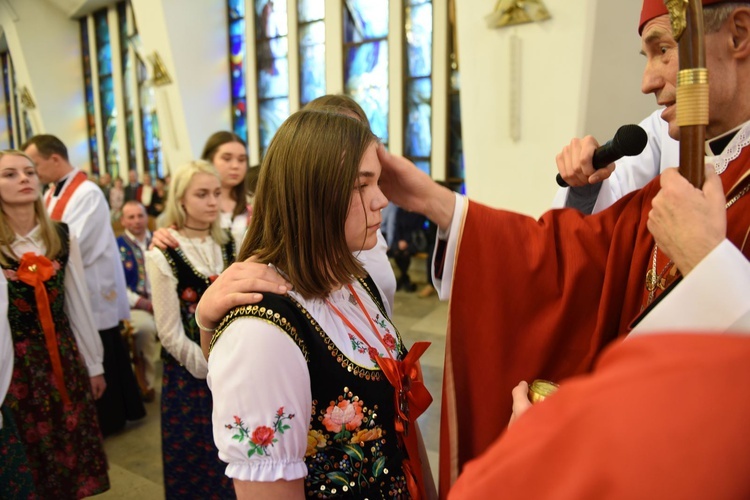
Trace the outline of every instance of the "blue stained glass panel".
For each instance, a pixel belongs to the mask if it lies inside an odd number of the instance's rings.
[[[357,43],[371,39],[387,37],[388,33],[389,13],[389,0],[346,0],[344,8],[344,43]]]
[[[98,54],[98,71],[99,75],[107,75],[112,73],[111,62],[111,48],[109,44],[99,47]]]
[[[155,137],[153,127],[152,115],[150,113],[146,113],[142,115],[142,123],[143,131],[144,145],[146,150],[152,150],[156,147],[154,143],[154,139]]]
[[[96,123],[94,101],[94,92],[92,82],[92,72],[90,54],[90,48],[87,18],[80,19],[81,41],[84,76],[87,127],[90,159],[93,172],[99,172],[98,153],[98,145],[96,135]]]
[[[290,115],[289,106],[289,102],[287,98],[280,98],[259,102],[260,132],[260,137],[262,152],[263,157],[271,140],[282,123]]]
[[[233,103],[232,109],[233,117],[233,129],[236,134],[243,138],[247,137],[246,103],[247,102],[243,99]]]
[[[303,105],[326,93],[325,64],[325,25],[323,21],[317,21],[300,27],[300,100]]]
[[[407,91],[407,119],[405,152],[408,157],[431,157],[431,113],[432,109],[431,105],[432,83],[430,77],[409,81]]]
[[[245,4],[244,0],[228,0],[229,13],[230,19],[235,19],[244,18],[245,14]]]
[[[462,139],[461,112],[459,94],[453,92],[450,96],[449,109],[449,156],[448,177],[465,179]]]
[[[325,15],[325,0],[298,0],[298,22],[303,23],[323,19]]]
[[[3,77],[4,87],[5,108],[6,118],[10,148],[14,150],[15,146],[13,136],[13,123],[11,110],[9,78],[9,56],[7,52],[2,54]]]
[[[112,73],[111,60],[111,49],[109,32],[107,20],[107,14],[105,10],[104,12],[96,13],[95,18],[97,49],[98,73],[100,75],[107,75]]]
[[[325,43],[325,25],[324,21],[316,21],[318,22],[313,22],[300,27],[299,36],[300,40],[299,42],[301,46],[305,46]]]
[[[288,48],[287,37],[260,42],[258,58],[258,95],[259,99],[271,98],[288,96],[289,92],[288,63],[287,54]]]
[[[389,99],[388,90],[388,44],[386,40],[346,48],[345,73],[345,93],[353,97],[364,109],[370,121],[372,132],[384,142],[388,142],[388,103]]]
[[[256,0],[256,38],[263,39],[273,38],[286,36],[288,32],[287,25],[287,21],[286,0]]]
[[[113,87],[113,79],[110,77],[100,79],[99,83],[100,87],[100,95],[102,99],[101,103],[103,116],[106,121],[113,113],[115,106],[115,101]]]
[[[433,20],[431,3],[424,4],[407,8],[406,39],[407,46],[408,76],[413,77],[418,77],[429,76],[432,71],[432,30]]]
[[[325,44],[317,44],[319,45],[302,46],[300,50],[301,69],[300,80],[300,85],[301,91],[300,100],[302,105],[306,104],[316,98],[326,94],[325,65]]]
[[[230,56],[232,95],[233,99],[246,97],[245,77],[245,54],[244,21],[235,21],[230,26],[230,38],[231,52]]]

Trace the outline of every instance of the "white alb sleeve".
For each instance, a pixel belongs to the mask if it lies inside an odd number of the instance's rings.
[[[103,345],[95,323],[92,310],[90,305],[88,289],[85,277],[80,249],[76,236],[70,234],[69,253],[64,282],[65,300],[64,310],[69,319],[72,331],[90,376],[96,376],[104,373],[103,362]]]
[[[442,278],[438,279],[436,276],[436,262],[437,252],[433,252],[433,262],[431,267],[433,275],[433,284],[436,289],[441,300],[449,300],[453,274],[460,237],[463,229],[463,224],[466,210],[468,207],[468,200],[462,195],[456,194],[456,201],[450,228],[446,231],[438,229],[435,245],[438,245],[441,240],[446,242],[445,255],[443,262]]]

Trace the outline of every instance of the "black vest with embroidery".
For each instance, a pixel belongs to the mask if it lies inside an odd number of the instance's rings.
[[[14,342],[22,342],[27,337],[43,335],[36,302],[34,287],[18,280],[8,279],[8,285],[9,303],[8,318]],[[46,289],[56,332],[70,329],[69,319],[64,310],[65,297],[64,290],[64,281],[69,251],[69,230],[67,224],[56,222],[54,226],[58,233],[62,247],[59,253],[52,262],[57,269],[55,274],[44,283]],[[3,268],[17,272],[20,262],[6,257],[11,262]]]
[[[372,370],[356,364],[343,354],[304,307],[291,297],[264,293],[261,303],[236,308],[227,315],[216,330],[212,343],[216,341],[227,326],[239,317],[255,317],[273,323],[288,335],[300,349],[307,363],[313,400],[308,432],[308,444],[305,459],[308,471],[305,481],[306,497],[311,498],[366,498],[371,499],[409,498],[402,466],[405,453],[400,447],[394,425],[394,389],[379,369]],[[382,313],[387,318],[380,295],[370,276],[360,281]],[[400,347],[399,359],[403,359],[406,353],[400,334],[395,330]]]
[[[197,304],[205,291],[212,282],[212,278],[198,272],[179,247],[174,249],[168,248],[162,251],[177,281],[177,293],[179,300],[181,317],[185,333],[188,338],[200,345],[200,330],[195,321],[195,311]],[[235,256],[233,239],[230,237],[227,243],[222,246],[222,256],[225,270],[233,262]],[[170,356],[163,348],[162,357]]]

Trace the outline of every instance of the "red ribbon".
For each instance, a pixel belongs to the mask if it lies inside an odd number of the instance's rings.
[[[429,406],[433,399],[424,384],[421,370],[418,360],[430,345],[430,342],[416,342],[402,361],[390,358],[382,357],[375,358],[377,362],[390,384],[394,387],[395,409],[396,413],[395,426],[400,438],[405,445],[409,458],[404,460],[403,467],[411,497],[415,499],[425,498],[424,480],[417,436],[416,432],[409,432],[408,426],[415,421]]]
[[[34,287],[35,295],[39,317],[42,326],[55,380],[63,402],[66,406],[71,403],[65,386],[62,366],[50,304],[44,282],[54,275],[55,271],[51,261],[43,255],[39,255],[32,252],[28,252],[22,255],[17,275],[20,281]]]

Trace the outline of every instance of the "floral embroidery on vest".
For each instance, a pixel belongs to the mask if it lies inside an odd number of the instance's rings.
[[[338,396],[337,401],[331,401],[324,411],[317,412],[317,401],[313,401],[313,419],[321,424],[328,432],[313,428],[308,431],[306,458],[309,473],[306,482],[315,490],[328,491],[335,494],[337,486],[344,492],[353,492],[367,490],[391,472],[386,467],[387,458],[383,449],[386,431],[377,422],[377,405],[371,408],[366,406],[365,402],[345,387],[343,394]],[[400,490],[403,485],[397,484],[395,489]]]

